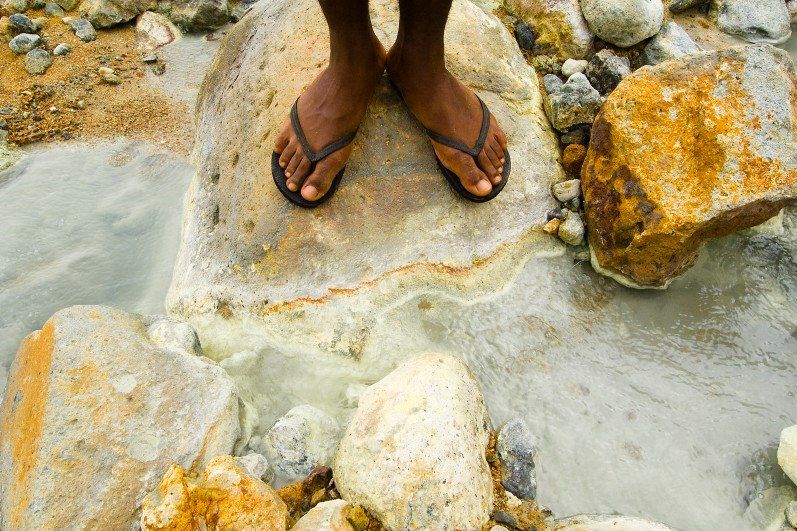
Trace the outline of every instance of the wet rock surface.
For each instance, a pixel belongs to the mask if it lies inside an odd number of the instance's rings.
[[[485,454],[489,437],[489,421],[481,392],[473,376],[461,360],[447,355],[427,354],[415,357],[400,366],[365,392],[340,444],[333,465],[335,483],[343,499],[362,506],[373,514],[389,529],[479,529],[488,522],[493,505],[493,485]]]
[[[795,158],[795,81],[793,64],[786,54],[764,44],[715,52],[703,52],[641,70],[624,80],[608,99],[595,122],[582,177],[593,266],[632,286],[663,287],[693,265],[704,241],[761,223],[797,200],[797,162]]]
[[[216,455],[230,453],[238,437],[238,400],[231,381],[218,366],[198,356],[202,351],[188,353],[158,345],[146,332],[153,319],[99,306],[78,306],[57,312],[44,326],[24,340],[10,373],[0,419],[0,519],[12,528],[80,528],[99,521],[107,528],[129,528],[134,522],[139,504],[145,493],[154,488],[162,474],[175,462],[187,469],[202,465]]]

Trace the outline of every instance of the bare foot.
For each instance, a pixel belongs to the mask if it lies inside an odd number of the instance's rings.
[[[408,107],[425,127],[440,134],[454,138],[469,146],[474,146],[479,136],[483,118],[481,106],[477,97],[473,92],[448,72],[442,61],[429,63],[429,51],[406,43],[400,38],[388,53],[386,64],[388,74],[399,89]],[[430,140],[437,155],[444,165],[458,176],[462,185],[471,193],[478,196],[487,196],[492,192],[493,186],[501,182],[505,160],[504,151],[507,147],[507,138],[492,114],[486,141],[482,150],[476,158],[454,148]]]
[[[298,103],[298,114],[302,128],[313,151],[320,151],[323,147],[348,135],[357,129],[364,116],[376,86],[384,71],[385,50],[372,32],[370,41],[347,47],[347,52],[331,59],[329,65],[313,82],[300,97]],[[310,201],[318,200],[328,191],[335,177],[347,162],[352,149],[351,144],[317,162],[314,169],[305,153],[288,116],[277,138],[274,150],[280,155],[279,164],[284,169],[288,188],[295,192],[300,190],[303,198]]]

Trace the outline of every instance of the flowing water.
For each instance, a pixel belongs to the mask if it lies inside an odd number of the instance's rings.
[[[532,258],[520,272],[512,290],[495,294],[477,304],[440,297],[406,301],[392,311],[405,315],[403,331],[392,330],[389,315],[374,332],[393,342],[397,353],[431,350],[461,353],[480,380],[495,424],[522,415],[539,437],[538,481],[540,501],[561,515],[583,512],[619,512],[657,519],[682,529],[749,529],[741,516],[750,497],[760,488],[786,481],[773,459],[780,429],[797,422],[794,378],[797,373],[797,213],[793,209],[768,230],[729,236],[707,246],[696,266],[666,292],[638,292],[621,287],[567,256]],[[0,388],[18,342],[57,309],[73,304],[100,303],[144,313],[160,313],[178,243],[182,198],[192,171],[186,160],[141,143],[125,142],[92,145],[74,144],[29,150],[18,164],[0,174],[0,228]],[[250,396],[268,405],[268,415],[261,412],[263,428],[294,404],[312,403],[344,419],[351,411],[344,398],[349,384],[374,381],[398,360],[378,360],[369,370],[342,362],[308,363],[307,358],[266,350],[222,362]],[[180,44],[207,61],[206,49],[189,40]],[[797,53],[797,38],[786,46]]]

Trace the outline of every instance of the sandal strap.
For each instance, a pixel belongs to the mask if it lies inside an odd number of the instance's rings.
[[[484,146],[489,128],[490,122],[490,112],[485,103],[477,96],[482,109],[483,118],[480,133],[476,143],[475,147],[471,148],[458,140],[448,136],[440,134],[425,127],[426,134],[434,141],[446,146],[451,147],[475,157],[481,152]]]
[[[306,156],[312,163],[316,163],[331,154],[347,146],[353,141],[357,134],[357,130],[348,135],[340,140],[334,141],[317,152],[313,151],[307,139],[301,126],[298,114],[298,97],[291,109],[290,116],[292,124],[298,138]]]

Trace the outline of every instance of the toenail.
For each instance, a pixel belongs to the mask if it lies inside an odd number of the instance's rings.
[[[291,172],[285,172],[286,177],[290,177],[291,176]]]
[[[501,173],[502,174],[504,169],[502,165],[498,170],[498,171],[499,177]]]
[[[296,184],[297,183],[289,182],[287,185],[287,186],[289,190],[294,192],[297,191],[298,187]]]
[[[496,180],[496,184],[500,183],[502,179],[503,178],[499,175],[496,175],[495,180]]]
[[[306,192],[305,197],[309,198],[310,199],[315,199],[318,193],[317,189],[313,186],[309,185],[304,188]]]
[[[485,192],[490,191],[491,187],[490,183],[486,180],[480,180],[477,184],[477,189],[481,192]]]
[[[505,158],[502,157],[500,160],[501,164],[504,164],[505,162]]]

